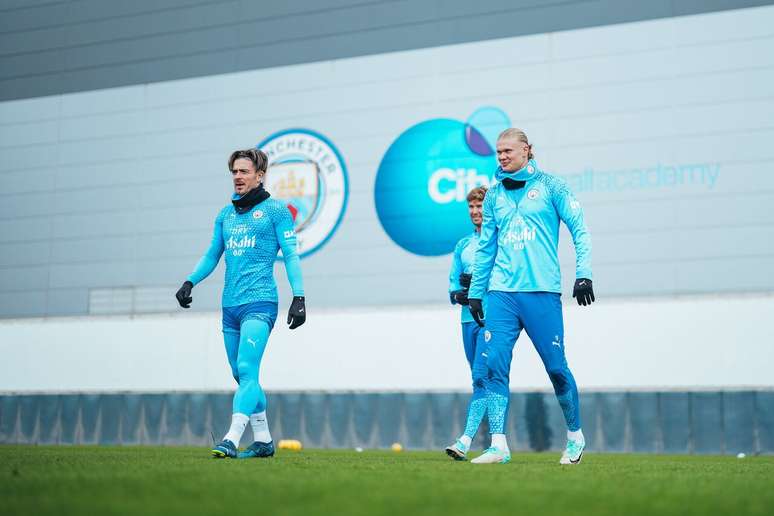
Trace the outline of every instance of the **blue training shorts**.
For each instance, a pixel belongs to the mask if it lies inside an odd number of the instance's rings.
[[[242,323],[247,320],[259,320],[267,323],[270,329],[273,329],[278,313],[278,306],[277,302],[264,301],[260,302],[255,302],[229,307],[223,307],[222,314],[222,326],[223,332],[232,332],[239,333]]]

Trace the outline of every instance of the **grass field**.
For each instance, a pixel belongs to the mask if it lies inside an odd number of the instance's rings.
[[[490,516],[504,514],[578,515],[695,514],[772,514],[774,510],[774,457],[753,457],[740,460],[733,457],[626,455],[587,454],[580,466],[564,468],[557,464],[558,454],[515,454],[509,465],[478,466],[449,460],[442,452],[415,452],[306,450],[299,452],[280,451],[274,458],[265,460],[213,460],[204,448],[100,447],[44,447],[0,446],[0,511],[1,515],[130,514],[196,515],[210,513],[268,515],[464,515]]]

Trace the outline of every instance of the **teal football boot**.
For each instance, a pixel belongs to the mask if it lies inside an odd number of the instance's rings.
[[[217,444],[211,451],[213,458],[237,458],[237,449],[235,444],[229,440],[225,439]]]
[[[266,458],[274,456],[275,452],[273,441],[266,443],[255,441],[246,449],[238,454],[238,459],[257,458]]]

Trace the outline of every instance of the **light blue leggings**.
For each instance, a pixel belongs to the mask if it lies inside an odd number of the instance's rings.
[[[475,322],[462,322],[462,328],[463,340],[466,357],[471,368],[473,392],[469,405],[464,434],[473,439],[486,412],[487,405],[485,384],[487,373],[484,332]]]
[[[233,376],[239,385],[233,399],[233,413],[240,413],[248,416],[266,410],[267,403],[265,394],[259,383],[259,374],[262,357],[272,328],[277,315],[277,304],[269,302],[256,302],[223,309],[223,330],[226,353]]]
[[[263,412],[266,408],[266,396],[259,382],[259,373],[261,361],[268,339],[270,331],[269,325],[265,322],[260,320],[248,320],[243,323],[239,333],[224,332],[224,336],[227,353],[232,370],[232,374],[238,383],[238,387],[233,399],[233,413],[240,413],[248,416],[254,413]]]

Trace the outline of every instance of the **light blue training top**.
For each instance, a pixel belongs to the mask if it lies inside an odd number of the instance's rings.
[[[479,236],[479,231],[474,231],[473,233],[465,236],[456,244],[453,255],[452,264],[449,276],[449,293],[463,289],[459,281],[460,273],[472,274],[476,250],[478,246]],[[475,322],[467,305],[461,305],[461,323]],[[486,295],[481,303],[486,304]],[[453,300],[451,304],[457,304]]]
[[[534,160],[530,160],[522,170],[507,174],[499,167],[495,176],[498,182],[488,190],[483,203],[483,223],[478,245],[469,297],[480,298],[487,291],[522,292],[550,292],[561,293],[561,279],[558,255],[559,227],[561,220],[567,225],[574,243],[576,255],[576,278],[592,279],[591,262],[591,239],[585,224],[582,208],[563,180],[539,170]],[[526,182],[523,188],[508,191],[500,182],[506,177]]]
[[[277,289],[273,273],[278,251],[282,250],[287,276],[294,296],[303,296],[304,292],[296,236],[291,214],[286,204],[269,197],[244,213],[238,213],[232,204],[223,208],[216,218],[212,240],[209,248],[187,279],[195,285],[205,279],[215,269],[224,251],[226,268],[222,302],[223,307],[237,306],[248,303],[263,301],[278,302]]]

